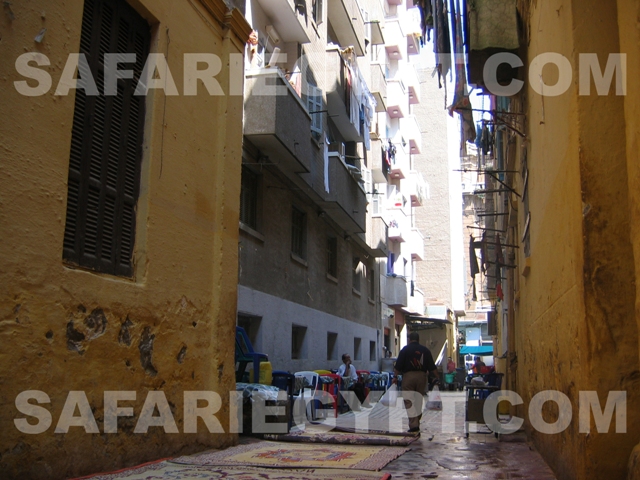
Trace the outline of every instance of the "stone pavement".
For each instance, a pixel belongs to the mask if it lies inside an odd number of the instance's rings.
[[[484,426],[477,426],[478,433],[472,433],[466,438],[464,428],[465,392],[442,392],[444,411],[425,410],[421,424],[421,437],[410,445],[410,450],[383,468],[381,473],[390,473],[393,479],[423,479],[436,478],[441,480],[462,479],[511,479],[556,480],[555,476],[538,453],[527,443],[523,433],[502,436],[498,438]],[[409,423],[400,397],[395,408],[388,408],[376,403],[372,409],[363,409],[359,412],[340,415],[338,419],[328,418],[325,423],[336,423],[342,427],[384,429],[391,431],[406,432]],[[194,466],[193,478],[209,478],[201,468]],[[254,437],[240,436],[240,444],[256,441]],[[126,475],[120,474],[118,479],[127,479]],[[151,478],[176,478],[163,476],[154,476]],[[341,480],[337,472],[334,480]]]
[[[436,478],[441,480],[460,479],[516,479],[553,480],[557,479],[539,454],[526,441],[524,433],[517,433],[496,438],[486,427],[479,425],[476,431],[485,433],[470,433],[467,439],[464,432],[464,402],[460,401],[455,404],[455,421],[451,418],[446,418],[443,426],[443,412],[426,410],[421,423],[421,439],[411,445],[411,450],[386,466],[382,471],[390,473],[393,479],[417,479]],[[443,403],[464,399],[464,392],[442,392]],[[455,430],[452,432],[443,432],[443,430]]]

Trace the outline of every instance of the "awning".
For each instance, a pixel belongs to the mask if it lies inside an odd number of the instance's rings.
[[[464,355],[468,354],[475,355],[489,355],[493,354],[493,345],[475,346],[469,346],[465,345],[460,347],[460,354]]]
[[[405,318],[406,322],[413,327],[434,327],[439,326],[441,327],[447,324],[452,324],[449,320],[439,318],[435,318],[423,316],[413,315],[407,315]]]

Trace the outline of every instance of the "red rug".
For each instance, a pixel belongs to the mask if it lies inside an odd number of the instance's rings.
[[[281,469],[270,468],[209,466],[187,465],[171,463],[164,461],[159,461],[107,474],[100,474],[81,478],[95,480],[141,480],[156,479],[191,480],[195,479],[204,480],[247,480],[252,479],[273,480],[390,480],[391,474],[378,472],[347,470],[317,469]]]
[[[207,452],[195,455],[179,457],[170,461],[175,463],[195,465],[257,466],[259,467],[309,469],[326,468],[340,469],[379,470],[410,449],[402,447],[387,447],[356,445],[325,445],[296,443],[274,442],[263,441],[229,448],[225,450]]]

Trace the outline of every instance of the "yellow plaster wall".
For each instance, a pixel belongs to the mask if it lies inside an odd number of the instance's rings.
[[[78,51],[83,1],[26,0],[12,3],[13,20],[5,8],[0,17],[0,88],[4,114],[0,118],[0,224],[2,229],[0,320],[1,364],[0,387],[0,468],[4,478],[60,478],[113,469],[171,455],[233,444],[238,440],[236,434],[209,434],[200,420],[199,434],[183,434],[183,391],[188,390],[217,391],[223,398],[218,418],[225,432],[229,432],[229,391],[234,389],[233,343],[236,307],[238,222],[242,130],[242,96],[209,96],[202,85],[196,97],[183,96],[182,53],[217,53],[224,61],[218,79],[224,91],[228,92],[229,53],[242,53],[244,41],[196,2],[177,2],[170,0],[135,0],[130,3],[151,23],[151,52],[165,53],[181,96],[170,97],[157,90],[148,96],[140,196],[138,200],[134,279],[124,279],[65,267],[61,258],[65,222],[68,164],[75,96],[58,97],[53,94],[68,54]],[[36,50],[50,57],[53,86],[46,95],[31,98],[19,95],[12,84],[21,78],[13,66],[18,55]],[[16,396],[24,390],[40,390],[49,395],[53,424],[44,434],[26,435],[15,429],[14,418],[21,417],[14,404]],[[149,390],[164,390],[181,434],[168,434],[153,426],[146,435],[132,433],[142,405]],[[74,426],[67,435],[53,433],[69,390],[85,391],[101,432],[91,435]],[[136,390],[138,400],[121,404],[134,407],[135,417],[119,419],[119,434],[103,434],[103,392],[111,390]],[[150,365],[142,365],[140,344],[154,339]],[[86,335],[76,351],[67,347],[70,328]],[[105,317],[105,330],[92,328],[91,318]],[[42,45],[33,41],[42,28],[47,28]],[[212,5],[226,11],[223,2],[208,1]]]
[[[638,276],[640,269],[640,142],[640,82],[636,79],[640,78],[640,0],[619,0],[617,4],[620,45],[620,51],[627,55],[627,93],[624,99],[624,109],[626,128],[626,145],[629,191],[629,207],[631,231],[631,240],[633,245],[636,274],[635,282],[636,292],[636,304],[635,311],[636,322],[640,322],[640,282]],[[640,443],[634,450],[629,463],[629,478],[635,480],[640,479]]]
[[[625,123],[622,97],[578,96],[578,53],[597,53],[606,61],[606,53],[618,53],[617,12],[597,2],[575,2],[556,0],[549,2],[532,2],[529,29],[528,62],[543,52],[559,52],[571,61],[574,78],[568,91],[557,97],[541,96],[528,83],[527,100],[529,185],[531,221],[531,269],[527,276],[520,279],[520,300],[516,307],[518,363],[518,392],[524,397],[524,405],[517,413],[528,418],[527,407],[532,396],[543,390],[558,390],[570,398],[573,408],[573,421],[563,433],[552,435],[537,433],[528,423],[528,429],[537,447],[560,478],[623,478],[628,457],[639,436],[633,427],[638,421],[638,337],[634,314],[635,292],[631,282],[636,273],[633,267],[628,214]],[[580,390],[597,390],[603,403],[611,390],[627,390],[628,434],[580,434],[578,430],[578,396]],[[545,84],[554,85],[558,78],[557,68],[546,66],[542,74]],[[557,420],[557,411],[548,402],[543,409],[543,417],[548,423]],[[519,265],[524,265],[524,251],[519,249]]]

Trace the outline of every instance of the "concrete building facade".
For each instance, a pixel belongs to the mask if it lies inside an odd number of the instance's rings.
[[[238,301],[238,324],[246,328],[256,349],[268,354],[274,369],[294,371],[338,368],[342,353],[350,353],[358,369],[379,371],[382,356],[398,352],[411,285],[412,261],[423,256],[421,237],[411,224],[412,208],[424,194],[402,190],[401,181],[410,180],[410,157],[421,142],[415,118],[408,118],[411,92],[415,93],[417,82],[402,83],[408,56],[419,52],[416,24],[401,3],[377,1],[284,2],[276,8],[267,0],[254,0],[246,4],[246,15],[255,32],[247,47],[242,202],[240,221],[240,267]],[[278,98],[259,94],[271,82],[282,90]],[[409,120],[412,127],[402,138],[401,126]],[[421,313],[422,303],[414,309]]]

